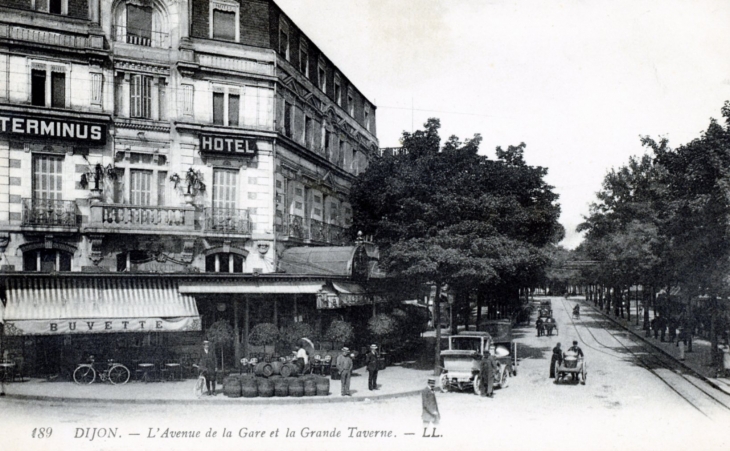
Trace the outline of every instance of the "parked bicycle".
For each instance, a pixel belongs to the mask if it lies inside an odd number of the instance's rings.
[[[108,381],[114,384],[126,384],[130,378],[130,371],[124,364],[117,363],[110,359],[107,363],[107,368],[99,371],[98,365],[94,360],[94,356],[90,356],[90,363],[82,363],[78,365],[73,374],[73,378],[76,384],[90,384],[94,382],[98,376],[101,382]]]

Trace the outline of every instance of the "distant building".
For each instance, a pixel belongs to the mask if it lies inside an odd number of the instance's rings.
[[[32,369],[56,365],[64,352],[98,349],[110,352],[121,349],[139,358],[143,350],[160,349],[187,356],[198,346],[202,331],[221,318],[235,325],[245,351],[249,323],[323,320],[316,301],[318,292],[333,290],[332,279],[351,279],[347,274],[310,276],[281,273],[280,254],[292,247],[349,245],[353,256],[352,209],[347,200],[351,183],[378,151],[374,105],[271,0],[5,0],[0,7],[0,263],[4,298],[0,310],[7,350],[23,354]]]

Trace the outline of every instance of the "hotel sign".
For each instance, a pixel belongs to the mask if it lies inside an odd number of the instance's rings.
[[[107,127],[105,124],[71,121],[63,119],[39,118],[32,117],[0,116],[0,133],[18,136],[22,136],[46,138],[78,141],[86,143],[90,145],[105,145],[107,136]]]
[[[212,152],[243,156],[254,156],[256,153],[256,141],[238,136],[211,135],[202,133],[199,137],[200,141],[200,150],[203,152]]]

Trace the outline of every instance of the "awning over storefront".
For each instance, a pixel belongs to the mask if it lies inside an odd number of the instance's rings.
[[[159,332],[201,330],[200,318],[194,297],[178,293],[177,281],[156,277],[130,278],[95,276],[66,278],[46,277],[11,277],[4,280],[6,304],[3,314],[6,335],[45,335],[79,333]]]
[[[356,283],[337,281],[332,283],[332,289],[327,287],[318,293],[317,300],[317,308],[322,309],[331,309],[363,305],[369,305],[376,303],[384,302],[386,298],[372,293],[368,293],[364,287]]]
[[[324,280],[316,281],[262,281],[252,282],[229,282],[223,281],[197,282],[181,282],[179,289],[180,293],[187,294],[316,294],[321,290],[325,282]]]

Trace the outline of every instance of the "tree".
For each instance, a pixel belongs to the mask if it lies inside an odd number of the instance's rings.
[[[479,286],[508,286],[515,290],[535,279],[548,260],[542,248],[561,239],[564,231],[557,221],[560,210],[556,195],[544,180],[546,169],[526,165],[523,157],[525,145],[511,146],[506,150],[497,147],[497,161],[478,154],[481,137],[477,135],[463,142],[452,136],[442,146],[438,131],[441,125],[437,119],[428,119],[423,130],[402,134],[402,152],[375,157],[366,171],[357,178],[351,191],[355,229],[371,235],[381,248],[381,262],[390,275],[435,285],[436,291],[434,309],[434,324],[440,324],[440,299],[443,286],[447,284],[465,292]],[[436,327],[437,342],[434,350],[437,372],[440,358],[439,342],[441,329]]]
[[[230,346],[236,338],[234,334],[233,329],[227,321],[223,320],[220,320],[213,323],[206,331],[206,338],[219,348],[221,353],[221,367],[224,371],[224,347]]]

